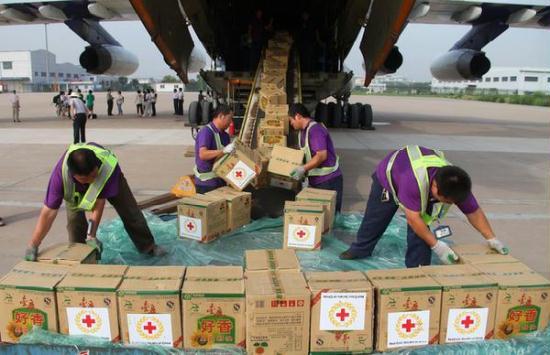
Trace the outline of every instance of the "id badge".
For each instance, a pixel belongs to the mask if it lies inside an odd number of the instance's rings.
[[[446,238],[452,236],[452,232],[450,227],[446,225],[441,225],[439,226],[433,230],[433,232],[437,239],[441,239]]]

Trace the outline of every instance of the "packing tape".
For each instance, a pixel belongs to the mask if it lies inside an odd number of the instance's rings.
[[[274,270],[277,269],[278,265],[278,263],[275,255],[275,251],[273,250],[266,250],[268,260],[269,268],[270,270]]]
[[[284,292],[284,290],[279,279],[276,271],[272,271],[270,272],[271,276],[271,280],[277,300],[283,298]]]

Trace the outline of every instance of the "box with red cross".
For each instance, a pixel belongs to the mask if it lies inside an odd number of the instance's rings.
[[[216,239],[226,232],[227,228],[227,201],[223,197],[211,195],[196,194],[194,196],[181,199],[178,208],[178,234],[180,238],[195,240],[200,242],[207,243]]]
[[[95,337],[116,342],[121,340],[119,331],[118,312],[116,292],[128,267],[123,265],[106,265],[82,264],[71,267],[71,272],[65,277],[57,287],[57,303],[60,333],[65,334]]]
[[[375,288],[376,302],[376,313],[375,350],[382,351],[421,346],[438,343],[439,338],[441,298],[441,286],[433,279],[427,275],[419,268],[411,268],[407,269],[373,270],[367,271],[367,276]]]
[[[325,213],[323,205],[319,203],[311,203],[300,201],[286,201],[284,212],[284,243],[283,248],[287,249],[310,250],[317,250],[321,248],[321,241],[324,228]]]

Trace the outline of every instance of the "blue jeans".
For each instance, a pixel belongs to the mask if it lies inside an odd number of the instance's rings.
[[[343,186],[343,176],[339,174],[339,176],[319,184],[311,185],[311,187],[316,188],[335,191],[337,192],[336,209],[335,208],[336,213],[340,213],[342,204]]]
[[[384,233],[397,211],[398,207],[394,201],[393,195],[389,193],[389,201],[382,201],[383,188],[375,174],[373,174],[371,189],[367,204],[366,210],[360,227],[357,234],[357,239],[350,247],[349,252],[356,257],[366,257],[371,256],[377,243]],[[417,236],[410,226],[407,226],[407,248],[405,261],[406,267],[417,267],[421,265],[430,265],[431,261],[431,249],[421,238]]]

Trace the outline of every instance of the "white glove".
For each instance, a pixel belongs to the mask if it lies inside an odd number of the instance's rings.
[[[229,143],[228,145],[223,148],[223,152],[224,154],[228,154],[232,153],[235,149],[235,147],[234,143]]]
[[[499,240],[497,238],[494,238],[487,240],[488,244],[491,249],[493,249],[499,253],[499,254],[506,255],[509,253],[509,249]]]
[[[445,243],[440,241],[436,241],[438,242],[430,249],[435,253],[436,253],[440,260],[445,264],[455,264],[458,260],[459,259],[455,252]]]
[[[299,166],[292,171],[290,175],[292,178],[299,181],[303,179],[305,176],[306,171],[304,166]]]

